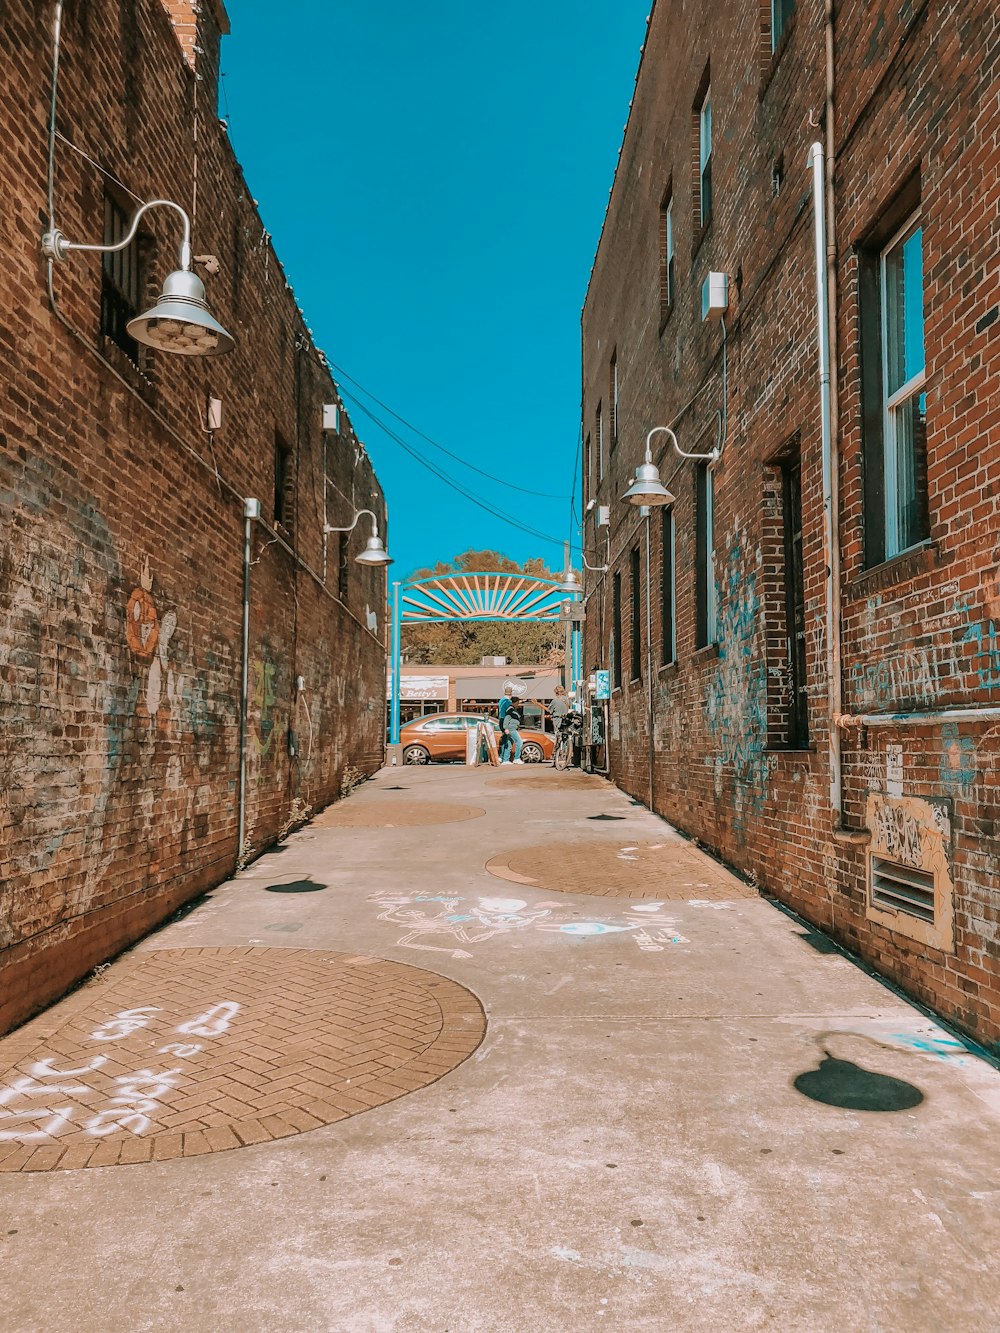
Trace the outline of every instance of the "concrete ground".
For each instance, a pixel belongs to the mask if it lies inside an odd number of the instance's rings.
[[[101,1333],[105,1330],[341,1330],[358,1333],[596,1330],[991,1330],[1000,1326],[1000,1073],[803,927],[682,844],[667,825],[603,782],[541,769],[473,770],[445,766],[385,771],[48,1014],[0,1043],[0,1131],[9,1150],[0,1179],[0,1326],[12,1333]],[[83,1081],[139,1058],[147,1019],[166,1022],[168,996],[188,988],[200,1007],[168,1048],[178,1067],[225,1040],[226,1063],[197,1095],[146,1089],[162,1117],[163,1160],[144,1160],[142,1117],[87,1131],[69,1113],[13,1111],[15,1074]],[[184,1115],[196,1118],[196,1155],[165,1151]],[[590,897],[565,891],[573,865],[590,867]],[[241,1112],[223,1073],[268,1106]],[[241,979],[240,1004],[212,989],[217,975]],[[69,1138],[89,1134],[101,1139],[102,1167]],[[344,1092],[371,1078],[364,1110]],[[526,847],[569,849],[525,858]]]

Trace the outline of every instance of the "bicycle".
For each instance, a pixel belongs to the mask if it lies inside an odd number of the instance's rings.
[[[572,762],[573,751],[582,733],[583,716],[576,712],[570,712],[560,722],[559,733],[553,755],[553,765],[556,770],[565,770]]]

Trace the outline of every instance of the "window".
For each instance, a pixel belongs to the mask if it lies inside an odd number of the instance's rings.
[[[641,603],[640,562],[640,551],[638,547],[634,547],[631,552],[630,561],[631,607],[631,680],[639,680],[642,675]]]
[[[699,183],[698,197],[700,226],[704,227],[708,225],[712,215],[712,123],[711,90],[709,86],[705,91],[698,113],[698,141]]]
[[[674,519],[672,507],[666,506],[661,509],[662,520],[661,539],[661,639],[662,661],[665,665],[675,660],[675,596],[674,573]]]
[[[660,313],[661,325],[665,322],[674,303],[675,295],[675,256],[673,203],[669,187],[660,211]]]
[[[885,518],[885,554],[888,558],[920,542],[926,535],[926,436],[923,289],[922,232],[919,217],[912,220],[881,254],[884,418]]]
[[[801,465],[797,456],[782,464],[782,515],[783,521],[785,604],[784,610],[787,669],[787,707],[786,744],[789,749],[805,749],[809,743],[808,720],[808,700],[806,682],[804,583],[802,543]]]
[[[281,436],[276,432],[274,443],[274,483],[273,512],[274,522],[289,527],[291,505],[289,501],[290,483],[290,451]]]
[[[597,458],[597,478],[599,486],[603,479],[604,473],[604,438],[602,404],[598,403],[595,419],[595,427]]]
[[[612,354],[610,365],[610,392],[612,408],[611,433],[611,449],[613,450],[617,445],[619,437],[619,385],[617,351]]]
[[[912,212],[914,193],[919,200],[919,181],[905,189],[881,233],[859,251],[865,503],[865,564],[873,567],[918,545],[929,536],[927,472],[922,230],[919,212]],[[900,224],[899,203],[911,204]]]
[[[714,476],[706,463],[698,463],[695,470],[696,544],[695,648],[706,647],[716,641],[716,627],[714,561]]]
[[[141,257],[141,238],[138,237],[122,250],[102,255],[102,274],[100,330],[102,335],[116,344],[135,365],[141,364],[139,346],[127,331],[127,323],[138,315],[143,295],[143,279]],[[127,233],[128,220],[123,210],[109,197],[105,195],[104,244],[118,244]]]
[[[777,48],[787,24],[795,8],[795,0],[770,0],[771,14],[771,52]]]
[[[588,433],[585,441],[583,463],[583,506],[585,511],[593,492],[592,463],[592,452],[591,437]]]
[[[615,573],[613,579],[613,625],[612,660],[613,684],[614,688],[620,688],[622,684],[621,618],[621,573]]]

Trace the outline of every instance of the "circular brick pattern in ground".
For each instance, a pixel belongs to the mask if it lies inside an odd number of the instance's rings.
[[[485,867],[499,878],[552,891],[635,900],[724,900],[757,897],[756,893],[716,862],[686,842],[676,839],[659,843],[631,844],[624,841],[553,843],[518,850],[495,857]]]
[[[483,1039],[486,1021],[476,997],[454,982],[421,969],[376,958],[321,951],[255,947],[183,949],[133,953],[118,961],[99,977],[0,1043],[0,1171],[41,1171],[169,1160],[278,1140],[347,1118],[435,1082],[469,1056]]]
[[[480,808],[457,804],[423,801],[407,801],[394,799],[389,802],[344,802],[330,807],[310,822],[312,827],[407,827],[448,823],[474,819],[484,815],[485,811]]]

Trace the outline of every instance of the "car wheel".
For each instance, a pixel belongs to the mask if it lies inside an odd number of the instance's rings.
[[[410,745],[403,752],[403,763],[409,765],[427,765],[430,761],[430,755],[428,750],[422,746],[418,745]]]
[[[522,746],[521,757],[525,763],[541,763],[544,757],[543,750],[539,744],[531,742],[527,742]]]

